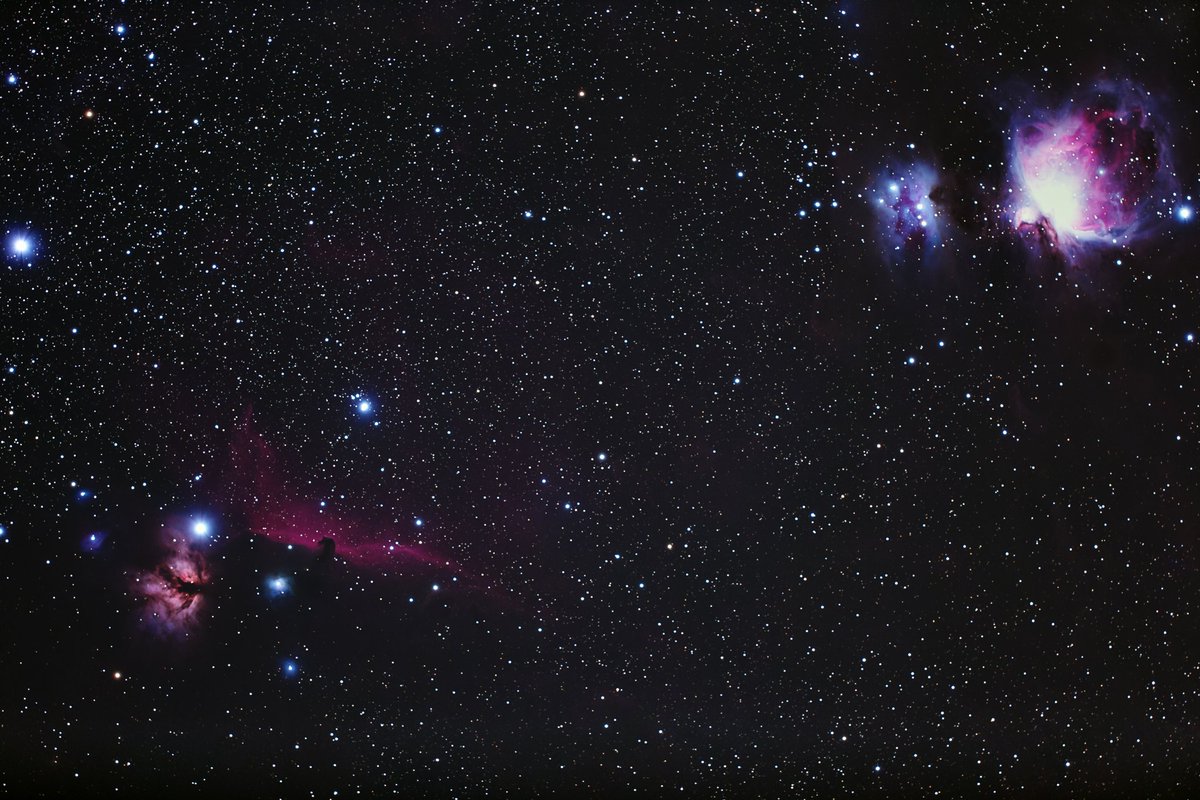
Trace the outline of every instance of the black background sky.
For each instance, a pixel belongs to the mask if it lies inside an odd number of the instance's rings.
[[[1196,462],[1200,276],[1195,227],[1166,224],[1140,244],[1069,266],[1006,235],[986,202],[927,260],[893,258],[868,195],[890,166],[920,158],[982,198],[1002,192],[1012,114],[1022,104],[1060,105],[1105,78],[1133,82],[1156,99],[1182,195],[1196,193],[1197,9],[1188,3],[898,3],[845,1],[689,8],[628,3],[5,3],[1,16],[0,124],[0,228],[33,239],[37,251],[0,271],[0,791],[78,796],[497,796],[1190,796],[1200,771]],[[191,627],[148,627],[140,585],[164,558],[164,531],[201,515],[215,527],[211,539],[191,544],[209,564]],[[358,544],[411,546],[388,556],[317,559],[300,521],[329,516]],[[298,529],[263,531],[255,520],[281,507]]]

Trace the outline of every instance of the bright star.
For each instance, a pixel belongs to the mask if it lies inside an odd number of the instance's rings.
[[[268,580],[267,584],[269,592],[274,596],[278,596],[287,593],[289,589],[289,584],[286,578],[282,577],[276,577]]]
[[[195,520],[191,526],[191,531],[194,536],[201,537],[207,537],[211,532],[211,526],[209,522],[205,520]]]
[[[6,80],[9,86],[16,86],[19,81],[18,77],[12,73],[8,73]]]
[[[17,258],[24,258],[32,255],[34,248],[33,240],[27,234],[17,233],[10,237],[8,245],[10,253]]]
[[[123,24],[118,23],[118,24],[114,26],[114,32],[119,36],[124,36],[127,30],[126,26]]]
[[[1194,209],[1190,206],[1185,205],[1177,207],[1176,214],[1177,218],[1181,221],[1186,222],[1190,221],[1194,215]]]

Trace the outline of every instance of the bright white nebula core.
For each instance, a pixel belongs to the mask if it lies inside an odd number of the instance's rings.
[[[1110,99],[1090,107],[1072,106],[1055,114],[1045,113],[1014,131],[1011,162],[1013,194],[1012,216],[1014,227],[1023,231],[1039,231],[1051,245],[1075,249],[1084,244],[1110,245],[1125,243],[1144,231],[1151,212],[1149,199],[1161,189],[1165,177],[1163,131],[1151,123],[1151,115],[1133,101],[1116,103]]]

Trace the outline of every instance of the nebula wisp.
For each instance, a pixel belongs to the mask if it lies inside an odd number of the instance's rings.
[[[938,214],[930,197],[937,182],[937,172],[927,164],[914,163],[901,168],[895,168],[876,185],[874,192],[876,209],[884,221],[886,240],[892,251],[898,253],[919,253],[928,246],[937,244],[939,240]]]
[[[134,581],[135,589],[143,600],[142,621],[150,629],[160,634],[169,636],[186,635],[194,628],[203,605],[203,597],[209,582],[207,562],[202,551],[183,537],[172,534],[167,530],[167,553],[155,568],[137,576]]]

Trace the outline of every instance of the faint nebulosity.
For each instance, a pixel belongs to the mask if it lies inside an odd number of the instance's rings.
[[[4,4],[0,31],[0,537],[0,794],[22,797],[612,797],[1193,797],[1200,793],[1200,549],[1200,342],[1195,4],[823,2],[733,5],[131,1]]]

